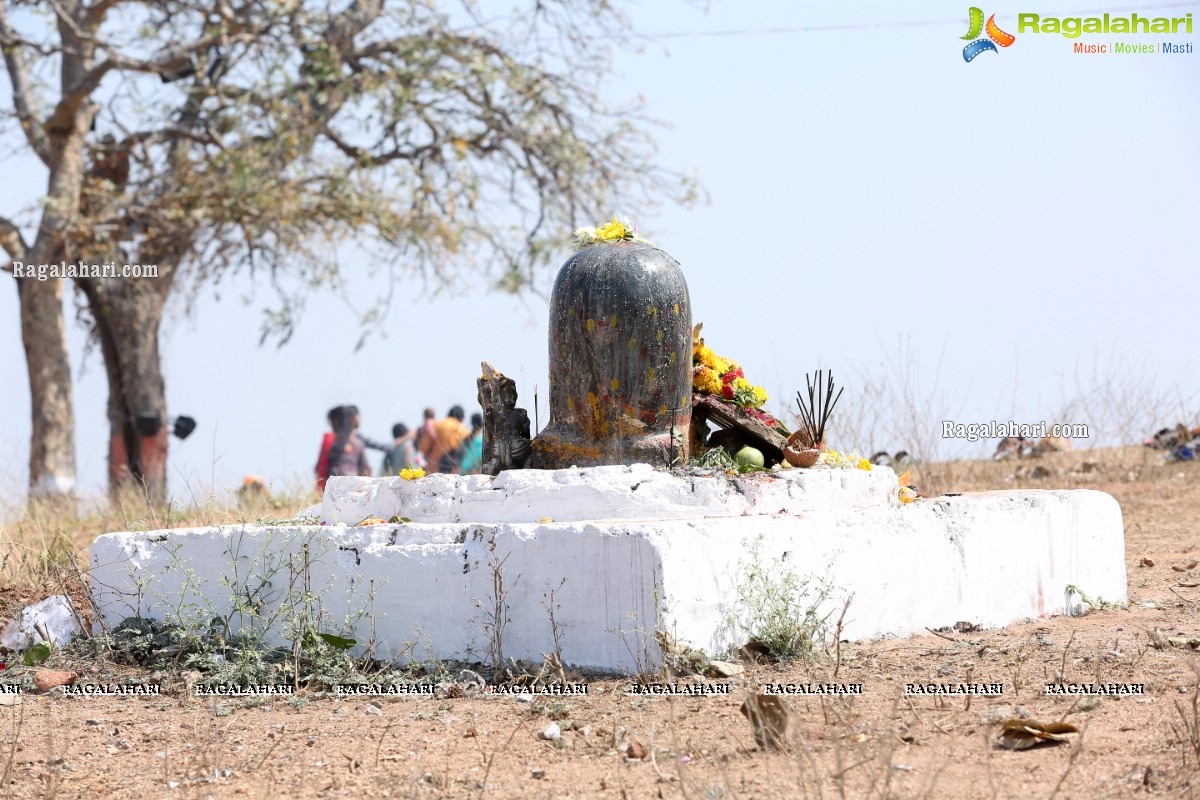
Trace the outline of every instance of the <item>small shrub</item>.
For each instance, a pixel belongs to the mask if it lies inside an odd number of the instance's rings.
[[[739,578],[736,589],[737,605],[730,614],[730,626],[737,637],[734,646],[751,639],[778,659],[810,659],[823,655],[830,632],[828,622],[831,611],[823,611],[834,592],[826,577],[800,576],[780,557],[764,563],[762,552],[763,538],[761,534],[749,547],[749,559],[739,562]]]

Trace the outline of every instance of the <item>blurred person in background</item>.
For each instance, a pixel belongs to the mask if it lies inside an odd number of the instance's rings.
[[[455,474],[459,472],[463,454],[463,445],[470,435],[470,430],[462,423],[465,415],[462,406],[456,405],[449,410],[447,417],[433,424],[434,441],[428,456],[426,471],[430,473],[437,472]]]
[[[334,440],[335,432],[344,413],[344,406],[339,406],[331,409],[327,414],[327,420],[331,428],[323,437],[315,470],[317,478],[317,491],[323,494],[329,473],[329,452]]]
[[[483,450],[483,436],[482,425],[483,421],[481,413],[472,413],[471,418],[471,432],[463,448],[463,454],[460,469],[460,474],[478,474],[481,469]]]
[[[334,428],[333,440],[328,450],[328,477],[343,476],[371,476],[372,472],[366,458],[365,450],[369,448],[390,452],[391,446],[362,436],[356,432],[361,423],[361,414],[356,405],[338,407],[336,416],[331,413],[331,422]]]
[[[401,469],[410,469],[421,466],[418,462],[419,454],[414,444],[417,432],[409,430],[407,426],[402,423],[397,423],[393,427],[394,446],[388,451],[383,460],[380,472],[381,476],[399,476]]]
[[[436,439],[434,428],[436,420],[436,415],[433,407],[428,407],[424,410],[422,427],[416,432],[415,441],[415,446],[425,463],[422,465],[428,468],[437,467],[429,461]]]

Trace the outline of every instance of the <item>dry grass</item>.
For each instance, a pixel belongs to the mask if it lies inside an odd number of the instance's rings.
[[[223,498],[210,493],[199,499],[194,493],[187,502],[174,502],[168,507],[149,506],[139,492],[131,490],[112,499],[84,501],[72,503],[34,501],[23,509],[0,507],[0,584],[0,612],[6,612],[5,601],[24,599],[30,596],[65,592],[75,597],[81,592],[80,565],[87,562],[86,551],[97,536],[110,532],[247,523],[270,519],[284,519],[319,501],[319,496],[308,488],[298,488],[272,496],[239,496],[232,493]]]

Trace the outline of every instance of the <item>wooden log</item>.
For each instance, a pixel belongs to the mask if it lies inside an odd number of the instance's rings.
[[[788,441],[785,437],[762,422],[750,416],[743,410],[709,395],[693,394],[693,416],[699,416],[704,420],[710,420],[720,428],[736,430],[751,446],[761,450],[767,463],[777,463],[784,460],[783,449]]]

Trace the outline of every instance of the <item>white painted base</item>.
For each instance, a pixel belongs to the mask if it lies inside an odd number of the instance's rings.
[[[304,588],[318,597],[324,629],[375,642],[379,656],[490,660],[490,631],[495,605],[493,570],[503,574],[507,622],[501,637],[505,657],[536,659],[554,647],[549,607],[553,606],[565,660],[578,666],[627,673],[659,663],[652,632],[669,631],[681,641],[714,654],[740,642],[746,634],[727,625],[738,613],[735,588],[755,542],[762,562],[782,561],[771,570],[825,579],[836,590],[830,608],[853,592],[844,636],[853,639],[908,634],[965,620],[989,627],[1072,610],[1067,585],[1114,603],[1127,598],[1121,509],[1112,497],[1095,491],[1033,491],[984,493],[898,504],[891,470],[799,470],[735,480],[718,475],[680,478],[637,466],[512,473],[488,477],[331,481],[322,513],[350,518],[408,516],[415,522],[362,526],[217,527],[101,536],[91,549],[93,595],[105,626],[136,615],[201,624],[218,615],[246,625],[236,612],[231,585],[243,596],[248,586],[261,618],[273,619],[272,641],[284,641],[293,598]]]

